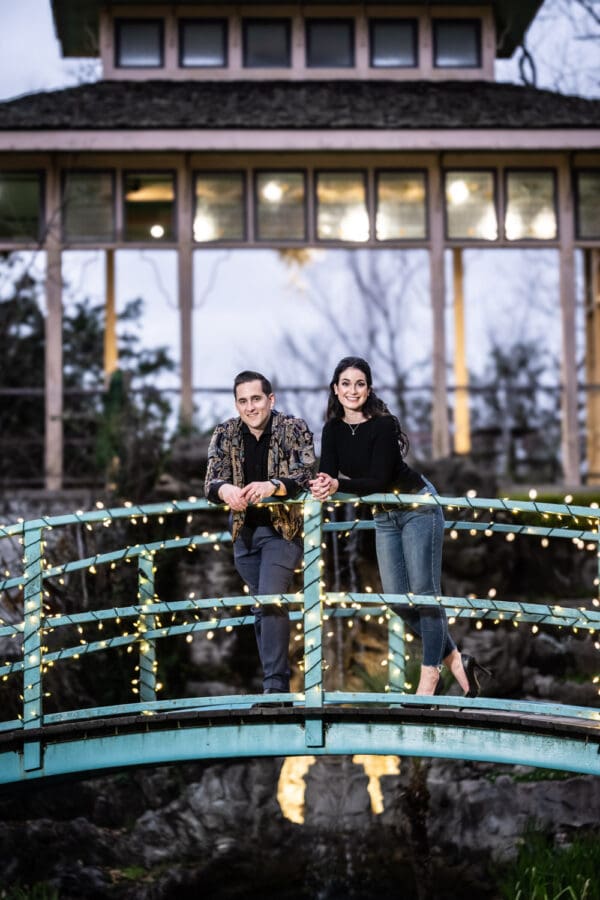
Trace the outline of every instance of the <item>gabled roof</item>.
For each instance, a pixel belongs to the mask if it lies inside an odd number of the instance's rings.
[[[67,57],[83,57],[98,56],[98,33],[99,13],[102,8],[117,8],[123,5],[123,0],[60,0],[51,0],[56,33],[61,45],[63,55]],[[509,58],[522,40],[524,34],[544,0],[490,0],[495,18],[497,41],[497,57]],[[361,0],[362,6],[398,6],[401,11],[402,6],[430,6],[430,0]],[[482,0],[447,0],[435,0],[436,7],[451,6],[483,6]],[[126,0],[126,6],[132,8],[165,7],[165,0]],[[323,6],[334,7],[357,6],[344,0],[310,0],[309,8]],[[183,9],[187,6],[201,7],[206,6],[218,7],[216,0],[178,0],[177,6]],[[256,0],[232,0],[232,6],[240,7],[256,5]],[[282,5],[282,0],[261,0],[261,5],[272,6]]]
[[[96,82],[62,90],[32,94],[0,104],[0,131],[78,130],[239,129],[265,130],[354,129],[600,129],[600,101],[507,83],[455,81],[451,82],[414,81],[408,82],[374,81],[267,81],[211,82],[166,80]]]

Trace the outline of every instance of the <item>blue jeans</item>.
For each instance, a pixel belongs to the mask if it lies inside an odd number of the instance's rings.
[[[300,560],[303,548],[300,540],[287,541],[270,526],[260,526],[253,529],[243,529],[234,543],[234,561],[237,570],[253,595],[286,593],[292,580],[294,571]],[[289,615],[287,607],[268,604],[253,607],[255,618],[255,631],[259,654],[263,670],[263,689],[275,692],[288,692],[290,676],[288,656],[290,633]]]
[[[397,594],[411,593],[437,596],[441,594],[441,565],[444,528],[444,516],[440,506],[423,506],[412,508],[399,506],[389,510],[379,512],[374,516],[378,565],[384,593]],[[397,604],[392,607],[403,619],[412,632],[421,637],[423,645],[423,665],[436,666],[457,647],[449,634],[446,611],[442,606],[422,606],[412,607],[406,604]],[[419,494],[436,493],[435,488],[428,481]]]

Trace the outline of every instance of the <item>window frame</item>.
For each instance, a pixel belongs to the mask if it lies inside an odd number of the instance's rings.
[[[504,215],[501,232],[503,240],[510,246],[515,246],[529,242],[549,246],[558,241],[560,237],[560,226],[558,184],[558,174],[556,169],[550,166],[533,167],[511,166],[503,169]],[[514,239],[509,239],[506,234],[506,220],[509,204],[508,179],[511,173],[548,173],[552,174],[553,194],[553,206],[556,223],[556,235],[551,238],[543,238],[528,236]],[[576,206],[574,212],[576,216]]]
[[[292,66],[292,19],[289,17],[275,16],[247,16],[241,18],[242,43],[242,69],[290,69]],[[285,26],[287,62],[284,64],[250,65],[247,60],[248,50],[248,36],[247,29],[250,24],[277,24]]]
[[[403,169],[385,167],[373,169],[374,183],[374,206],[373,211],[374,219],[372,223],[373,229],[373,233],[371,238],[377,245],[386,246],[399,242],[409,244],[421,244],[425,241],[430,241],[430,221],[429,198],[429,170],[426,168],[411,168]],[[378,238],[377,233],[377,220],[379,205],[379,186],[380,176],[388,174],[418,174],[424,176],[425,198],[424,197],[425,217],[425,233],[423,237],[401,238],[397,237],[385,239]]]
[[[64,168],[61,172],[61,236],[62,242],[69,245],[83,244],[87,245],[93,242],[99,245],[116,243],[117,237],[117,196],[116,192],[117,182],[117,171],[113,168]],[[109,175],[111,179],[112,191],[112,209],[113,225],[111,238],[100,240],[96,237],[80,238],[76,241],[66,235],[66,217],[64,212],[67,205],[66,191],[68,175]]]
[[[373,243],[372,225],[374,228],[370,192],[370,174],[371,170],[369,166],[356,168],[315,168],[312,173],[313,187],[313,227],[314,241],[316,245],[366,247]],[[364,186],[365,208],[369,229],[369,237],[363,241],[354,241],[342,238],[325,238],[319,237],[318,226],[319,209],[318,190],[320,175],[335,174],[343,174],[346,173],[361,174]]]
[[[356,68],[356,17],[342,17],[338,18],[310,16],[304,18],[304,46],[305,56],[304,63],[306,69],[319,70],[335,69],[336,70],[347,70]],[[338,65],[329,63],[325,65],[316,64],[310,62],[310,29],[313,24],[340,24],[345,23],[350,25],[350,39],[351,61],[346,65]]]
[[[497,167],[476,166],[468,167],[460,166],[460,167],[441,168],[441,179],[443,206],[444,236],[445,241],[452,244],[460,244],[467,243],[480,244],[484,246],[499,245],[503,242],[503,228],[500,216],[499,172]],[[493,193],[493,204],[496,217],[497,233],[494,239],[478,237],[449,237],[449,230],[448,207],[446,197],[446,178],[449,173],[460,173],[462,172],[468,173],[475,172],[485,172],[492,175]]]
[[[177,19],[178,28],[178,67],[184,69],[223,69],[228,67],[229,63],[229,19],[226,17],[216,17],[188,16]],[[199,24],[202,23],[219,24],[223,26],[223,44],[222,48],[223,54],[223,62],[214,64],[185,63],[183,59],[184,45],[183,39],[185,27],[191,24]]]
[[[432,65],[434,69],[450,71],[463,69],[472,70],[481,69],[483,66],[483,48],[482,43],[483,33],[482,22],[481,18],[472,17],[466,18],[453,18],[437,16],[431,19],[432,40],[431,44],[432,48]],[[440,65],[437,61],[439,46],[438,47],[439,39],[437,27],[438,24],[448,24],[475,25],[477,36],[477,62],[473,64],[464,63],[457,65]]]
[[[114,65],[115,69],[134,69],[153,70],[165,68],[165,22],[164,18],[156,17],[117,17],[113,19],[114,47]],[[120,62],[121,49],[121,27],[123,24],[127,25],[154,24],[159,26],[159,47],[160,59],[159,63],[142,65],[138,64],[126,64]]]
[[[415,17],[388,17],[374,16],[368,18],[369,46],[369,68],[377,70],[402,69],[419,69],[419,19]],[[374,54],[374,25],[382,23],[403,23],[411,25],[414,63],[408,64],[376,65],[373,60]]]
[[[224,246],[231,245],[236,246],[242,242],[247,243],[249,239],[248,219],[249,215],[248,206],[248,185],[250,173],[248,169],[218,169],[193,169],[192,174],[191,229],[191,237],[193,249],[201,249],[205,247]],[[194,236],[194,221],[196,213],[197,194],[196,189],[196,183],[199,176],[214,176],[217,175],[241,175],[242,193],[242,236],[238,238],[218,238],[208,241],[197,241]]]
[[[579,175],[584,175],[597,174],[600,181],[600,164],[596,167],[592,166],[577,167],[572,169],[573,179],[573,184],[572,189],[574,200],[574,224],[575,238],[577,241],[588,242],[586,241],[597,242],[600,238],[600,231],[594,236],[584,236],[581,234],[580,211],[580,192]]]
[[[298,246],[308,241],[309,225],[308,218],[309,214],[308,193],[309,189],[308,180],[308,170],[304,168],[286,168],[282,167],[274,168],[262,168],[252,169],[252,207],[254,234],[254,240],[257,244],[270,243]],[[266,174],[275,175],[279,173],[286,174],[297,174],[302,176],[304,193],[303,203],[304,219],[304,235],[299,238],[260,238],[259,233],[258,215],[259,211],[258,196],[258,177]]]
[[[38,179],[38,208],[39,212],[38,221],[37,235],[34,236],[26,235],[14,237],[0,237],[0,244],[18,245],[19,244],[34,244],[37,246],[43,246],[46,241],[48,229],[46,219],[47,208],[46,201],[46,170],[37,168],[33,169],[19,169],[4,169],[0,170],[0,175],[35,175]]]
[[[176,243],[179,239],[178,232],[178,207],[177,174],[176,169],[132,169],[121,169],[122,213],[122,221],[121,225],[122,235],[121,240],[123,244],[147,244],[151,246],[171,245]],[[173,183],[172,237],[158,239],[150,237],[146,240],[138,238],[128,238],[126,233],[127,229],[127,216],[126,179],[127,175],[171,175]]]

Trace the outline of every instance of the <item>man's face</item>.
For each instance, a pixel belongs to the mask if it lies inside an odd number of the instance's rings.
[[[245,383],[239,384],[236,389],[235,406],[242,420],[249,428],[255,431],[263,431],[268,421],[275,402],[274,394],[265,394],[259,379]]]

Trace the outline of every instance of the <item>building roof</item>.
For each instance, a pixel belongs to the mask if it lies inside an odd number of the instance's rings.
[[[600,100],[561,95],[554,92],[507,83],[456,81],[450,82],[332,81],[320,82],[265,81],[213,82],[163,80],[127,81],[101,81],[55,91],[32,94],[0,103],[0,131],[89,130],[127,130],[212,129],[292,130],[373,129],[379,130],[452,129],[600,129]]]
[[[123,6],[123,0],[51,0],[56,33],[64,56],[75,57],[87,57],[98,56],[98,37],[100,9]],[[524,34],[542,4],[542,0],[490,0],[496,25],[497,43],[496,54],[500,57],[509,58],[521,42]],[[362,0],[361,6],[371,6],[430,6],[430,0]],[[165,0],[126,0],[126,6],[132,9],[139,7],[146,9],[153,6],[165,8]],[[326,6],[331,7],[357,6],[344,0],[310,0],[310,7]],[[177,6],[183,9],[187,6],[199,7],[206,6],[217,7],[215,0],[178,0]],[[256,0],[232,0],[232,6],[240,7],[256,5]],[[456,0],[436,0],[435,7],[456,6]],[[460,6],[482,6],[481,0],[460,0]],[[261,0],[261,5],[281,6],[281,0]]]

